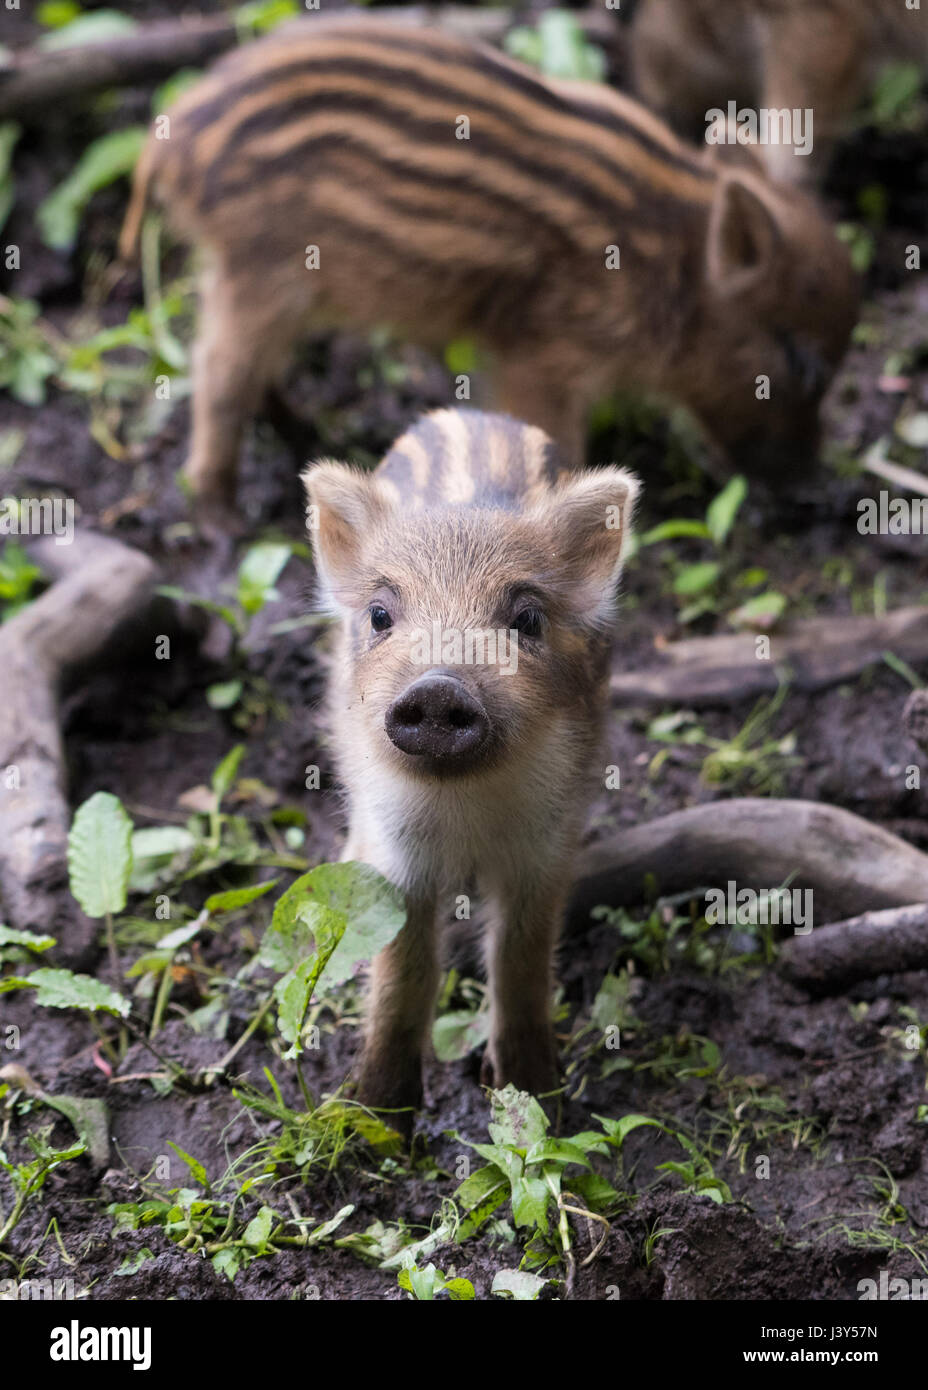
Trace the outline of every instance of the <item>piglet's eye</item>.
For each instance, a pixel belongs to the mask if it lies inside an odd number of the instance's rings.
[[[386,609],[378,605],[374,605],[370,611],[371,626],[374,632],[382,632],[387,630],[392,627],[393,621]]]
[[[539,610],[535,608],[527,608],[522,610],[513,618],[512,625],[518,632],[529,638],[539,638],[542,631],[542,616]]]

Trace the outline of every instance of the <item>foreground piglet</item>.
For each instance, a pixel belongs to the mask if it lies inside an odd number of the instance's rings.
[[[428,415],[400,439],[372,475],[326,461],[306,471],[310,529],[325,602],[339,619],[330,693],[333,742],[350,818],[345,857],[370,863],[406,893],[407,926],[374,963],[358,1095],[378,1107],[416,1107],[422,1098],[421,1066],[439,979],[438,923],[476,890],[487,909],[485,951],[491,1001],[491,1030],[484,1079],[540,1093],[558,1085],[551,1017],[552,960],[586,807],[598,784],[597,755],[605,709],[616,590],[638,484],[623,468],[568,474],[545,433],[501,415],[445,410]]]

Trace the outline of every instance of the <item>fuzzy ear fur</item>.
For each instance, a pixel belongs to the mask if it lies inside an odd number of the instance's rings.
[[[322,461],[308,468],[302,476],[307,495],[307,526],[313,546],[315,561],[322,588],[322,598],[331,607],[337,609],[349,607],[356,585],[362,551],[373,534],[390,522],[396,503],[393,489],[372,474],[333,461]]]
[[[556,561],[566,581],[581,592],[580,608],[594,624],[608,624],[613,618],[615,594],[630,533],[631,522],[639,487],[637,478],[622,467],[607,467],[573,475],[560,483],[542,506],[554,545]]]

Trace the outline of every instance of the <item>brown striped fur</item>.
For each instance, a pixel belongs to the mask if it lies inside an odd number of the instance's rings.
[[[633,28],[633,62],[635,86],[642,99],[687,134],[705,135],[707,111],[733,100],[746,107],[813,110],[814,144],[809,157],[798,157],[784,145],[768,145],[761,151],[772,176],[792,182],[819,183],[826,173],[832,150],[880,65],[890,60],[920,62],[928,72],[928,13],[901,0],[645,0],[636,12]]]
[[[438,983],[438,923],[452,918],[461,895],[479,894],[487,910],[486,950],[492,1023],[485,1075],[499,1086],[510,1081],[537,1094],[558,1084],[551,1018],[552,959],[586,805],[604,773],[595,767],[604,717],[616,587],[637,488],[632,476],[617,467],[570,475],[544,433],[500,415],[447,409],[427,416],[399,440],[373,475],[324,461],[305,473],[315,557],[327,605],[339,618],[330,689],[333,746],[348,805],[349,831],[344,857],[372,864],[406,893],[408,925],[374,964],[359,1088],[362,1100],[378,1106],[417,1106],[421,1097],[421,1065]],[[437,671],[456,677],[487,711],[490,735],[477,761],[460,769],[397,749],[384,727],[388,709],[425,670],[415,648],[416,634],[436,622],[444,631],[510,630],[528,605],[540,618],[538,636],[519,636],[516,668],[441,659]],[[372,628],[374,606],[385,605],[393,626],[382,633]]]
[[[309,19],[225,58],[171,109],[169,139],[151,139],[143,159],[122,246],[130,249],[151,180],[177,229],[204,250],[188,477],[198,497],[230,500],[242,428],[310,326],[391,327],[429,348],[471,335],[492,357],[495,404],[549,432],[574,464],[583,460],[586,414],[597,399],[618,388],[661,393],[687,404],[740,465],[762,470],[806,467],[816,447],[818,403],[855,321],[856,287],[846,257],[814,203],[749,172],[724,170],[688,149],[642,106],[600,87],[550,82],[495,52],[424,29],[401,30],[371,21]],[[772,378],[772,400],[756,400],[757,375]],[[470,119],[470,140],[454,137],[459,115]],[[306,269],[306,246],[319,246],[319,269]],[[619,246],[621,269],[605,268],[609,246]]]

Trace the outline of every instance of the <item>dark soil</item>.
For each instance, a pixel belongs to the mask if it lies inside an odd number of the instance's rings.
[[[592,1128],[594,1115],[652,1114],[696,1136],[734,1200],[719,1205],[656,1166],[680,1158],[680,1147],[656,1129],[637,1130],[626,1142],[617,1186],[627,1195],[594,1262],[581,1264],[601,1229],[572,1217],[577,1269],[556,1292],[582,1299],[855,1299],[862,1278],[923,1277],[928,1259],[928,1173],[925,1051],[907,1052],[900,1035],[911,1021],[928,1022],[928,972],[876,979],[834,998],[812,999],[757,964],[720,973],[676,959],[667,970],[632,961],[621,1067],[603,1078],[603,1049],[586,1057],[579,1034],[606,972],[623,973],[632,952],[613,924],[574,923],[562,950],[560,1027],[569,1075],[561,1132]],[[103,1172],[86,1157],[62,1166],[22,1217],[7,1245],[22,1277],[72,1278],[91,1299],[403,1298],[395,1277],[332,1245],[257,1259],[232,1282],[156,1228],[114,1235],[107,1204],[140,1199],[142,1178],[166,1157],[172,1188],[189,1179],[169,1140],[200,1160],[213,1178],[274,1124],[245,1109],[232,1090],[243,1082],[266,1092],[269,1066],[290,1106],[303,1106],[296,1075],[270,1031],[258,1030],[236,1057],[233,1072],[206,1089],[195,1079],[241,1035],[255,1008],[242,988],[231,991],[225,1039],[195,1033],[184,1020],[201,999],[191,978],[178,981],[153,1055],[136,1040],[108,1076],[96,1028],[79,1013],[35,1009],[26,993],[3,995],[0,1040],[19,1028],[19,1048],[2,1059],[22,1064],[47,1093],[103,1098],[110,1114],[111,1165]],[[261,780],[284,806],[306,815],[304,854],[311,864],[338,857],[341,825],[319,706],[324,682],[324,642],[310,626],[275,636],[271,626],[309,611],[309,565],[295,556],[237,658],[219,627],[177,622],[171,662],[120,650],[66,694],[64,727],[73,806],[101,788],[119,795],[138,826],[184,822],[180,795],[205,782],[235,741],[248,746],[240,777]],[[117,462],[90,435],[86,400],[53,388],[41,411],[4,401],[2,427],[25,430],[25,443],[3,485],[5,494],[59,491],[76,499],[80,525],[105,529],[154,556],[165,582],[215,598],[233,578],[237,560],[196,538],[175,481],[188,437],[187,405],[178,404],[161,432]],[[888,432],[902,409],[928,409],[928,283],[901,268],[905,245],[928,247],[928,156],[916,138],[887,142],[862,134],[843,151],[828,192],[837,218],[855,220],[857,188],[878,181],[888,190],[885,225],[878,228],[865,317],[873,331],[852,349],[828,402],[828,440],[857,454]],[[409,347],[390,350],[406,371],[399,385],[369,346],[339,338],[310,345],[288,379],[285,401],[303,424],[288,445],[267,420],[258,423],[246,448],[240,497],[250,535],[303,539],[299,464],[318,452],[372,462],[420,411],[451,400],[447,373]],[[762,567],[795,615],[862,612],[923,602],[928,591],[928,542],[857,534],[856,501],[880,490],[872,481],[825,473],[804,483],[802,498],[750,496],[724,554],[726,573]],[[904,771],[919,755],[900,727],[908,683],[883,665],[851,684],[811,697],[791,693],[774,719],[771,737],[796,736],[792,757],[763,790],[841,805],[925,846],[925,791],[906,790]],[[485,1141],[488,1111],[476,1057],[428,1067],[416,1162],[379,1172],[370,1155],[351,1154],[331,1172],[286,1181],[300,1211],[324,1221],[349,1202],[356,1208],[338,1236],[399,1219],[423,1234],[460,1179],[464,1139]],[[147,114],[149,93],[133,91],[75,117],[53,114],[17,151],[18,204],[5,236],[29,249],[13,293],[40,301],[43,316],[62,332],[85,333],[102,256],[111,257],[126,190],[112,189],[94,198],[74,254],[52,253],[35,239],[34,208],[97,133]],[[710,787],[699,775],[707,747],[677,747],[657,772],[650,765],[663,746],[647,735],[653,711],[624,711],[611,722],[605,760],[622,768],[622,791],[602,794],[590,813],[591,838],[702,801],[753,790],[750,782]],[[717,488],[684,460],[663,416],[638,411],[599,430],[595,458],[627,461],[646,481],[642,530],[670,516],[701,516]],[[647,665],[655,644],[684,634],[659,548],[643,550],[629,570],[617,662]],[[342,1087],[357,1049],[357,1010],[323,1013],[321,1048],[305,1053],[304,1079],[316,1100]],[[502,1232],[434,1252],[435,1264],[469,1278],[486,1299],[496,1270],[517,1265],[519,1253]],[[267,914],[261,910],[194,948],[193,964],[232,977],[250,956]],[[252,694],[243,721],[208,706],[206,687],[238,675]],[[10,1158],[28,1156],[24,1136],[53,1115],[37,1107],[12,1115],[0,1142]],[[131,276],[90,311],[94,326],[121,322],[139,295]],[[732,739],[752,712],[750,705],[698,712],[706,738]],[[31,38],[32,21],[4,13],[0,41],[15,45]],[[185,1079],[161,1095],[146,1074],[163,1071],[164,1056],[184,1069]],[[236,807],[262,836],[267,818],[253,787]],[[704,1039],[720,1050],[707,1075],[684,1063]],[[726,631],[727,600],[686,632]],[[904,383],[885,381],[886,357],[909,350]],[[149,16],[222,7],[164,3],[136,7]],[[115,1271],[143,1246],[152,1254],[130,1277]],[[119,963],[125,971],[144,948],[124,940]],[[322,789],[305,790],[307,765],[321,766]],[[210,880],[208,891],[244,881],[230,872]],[[63,1146],[74,1134],[59,1118],[52,1139]],[[9,1184],[0,1177],[0,1206],[9,1210]],[[198,880],[189,898],[195,908],[206,894]]]

